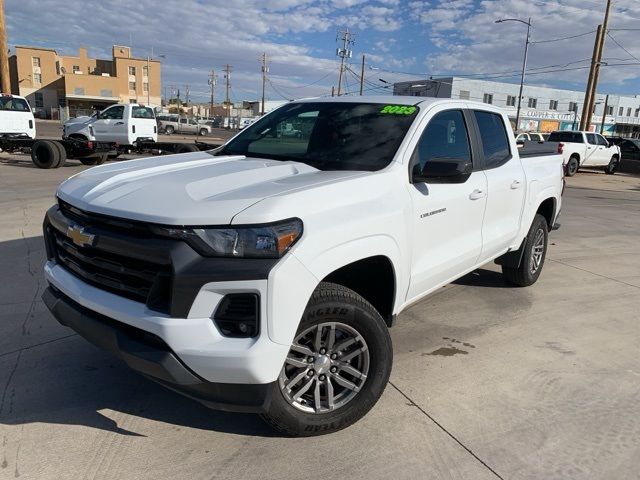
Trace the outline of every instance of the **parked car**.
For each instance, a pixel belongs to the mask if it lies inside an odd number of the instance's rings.
[[[86,116],[79,117],[68,120],[63,126],[63,139],[72,138],[94,141],[111,142],[121,145],[133,145],[139,142],[157,142],[157,126],[154,111],[151,107],[139,104],[114,104],[90,117]]]
[[[621,151],[621,155],[626,161],[627,159],[634,160],[640,160],[640,139],[625,139],[618,144]]]
[[[16,136],[27,137],[31,139],[35,139],[36,135],[35,119],[31,108],[26,98],[19,96],[7,94],[2,94],[0,97],[0,135],[5,136]]]
[[[561,142],[563,145],[563,160],[565,167],[565,172],[568,177],[575,175],[581,167],[603,167],[606,174],[614,174],[619,165],[621,159],[620,148],[615,145],[610,145],[608,141],[601,135],[592,132],[574,131],[554,131],[549,137],[549,141],[554,142]]]
[[[521,133],[517,135],[516,140],[516,142],[533,141],[542,142],[546,141],[542,133],[532,132],[524,132],[526,133]]]
[[[159,120],[161,130],[168,135],[176,133],[183,134],[194,134],[204,136],[211,133],[211,127],[208,125],[204,125],[192,118],[182,117],[175,115],[171,115],[167,117],[160,117]]]
[[[292,123],[286,123],[281,125],[277,133],[277,137],[290,137],[301,138],[302,134],[302,131],[294,127]]]
[[[76,174],[57,188],[57,204],[48,211],[43,224],[47,250],[45,303],[59,321],[90,341],[122,358],[129,366],[164,385],[215,408],[261,413],[268,423],[285,434],[303,436],[322,434],[345,428],[366,414],[381,396],[391,373],[393,355],[389,330],[398,314],[433,291],[495,259],[509,284],[526,287],[538,281],[545,262],[549,230],[557,226],[563,183],[561,154],[553,153],[521,159],[506,113],[490,105],[460,100],[388,96],[311,99],[289,102],[245,129],[218,150],[138,160],[128,165],[104,165]],[[273,134],[305,122],[312,127],[296,142]]]

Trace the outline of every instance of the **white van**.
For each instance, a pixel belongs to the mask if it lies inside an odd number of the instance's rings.
[[[67,121],[63,127],[63,138],[78,138],[106,142],[112,142],[122,145],[132,145],[138,141],[150,141],[157,142],[157,124],[154,111],[151,107],[138,104],[115,104],[90,117],[80,117]]]
[[[27,100],[23,97],[7,94],[0,94],[0,135],[19,135],[28,137],[34,139],[36,135],[35,120],[32,110]]]

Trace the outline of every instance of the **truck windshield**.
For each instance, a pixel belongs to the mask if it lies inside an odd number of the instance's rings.
[[[389,105],[376,103],[311,102],[287,104],[246,128],[214,155],[239,155],[305,163],[321,170],[346,170],[377,171],[389,165],[418,112],[418,107],[407,105]]]
[[[8,96],[0,96],[0,111],[30,112],[30,109],[28,104],[25,99]]]

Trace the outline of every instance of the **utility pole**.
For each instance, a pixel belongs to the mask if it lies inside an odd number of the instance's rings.
[[[189,85],[187,83],[185,86],[185,102],[187,109],[189,106],[189,93],[190,93],[189,89]]]
[[[262,87],[261,110],[261,115],[265,115],[265,92],[267,77],[269,71],[267,61],[267,56],[265,51],[262,56],[262,64],[261,68],[262,74]]]
[[[208,84],[210,85],[211,89],[210,108],[209,117],[213,116],[214,103],[215,93],[215,87],[217,83],[217,77],[213,68],[209,77]]]
[[[338,39],[342,41],[342,48],[336,48],[336,54],[341,60],[340,66],[338,87],[337,92],[337,96],[340,96],[342,92],[342,82],[344,71],[344,66],[345,58],[352,58],[352,51],[348,47],[354,44],[354,34],[349,31],[348,26],[344,29],[339,31],[338,34],[340,37]]]
[[[335,95],[335,86],[332,86],[331,91],[331,96],[334,97]]]
[[[587,119],[591,117],[592,107],[592,103],[593,83],[597,59],[598,57],[598,51],[600,47],[600,42],[602,34],[602,25],[598,25],[596,36],[595,38],[590,69],[585,94],[582,116],[580,122],[579,130],[583,131],[588,129],[587,126]]]
[[[365,65],[365,56],[363,53],[362,58],[362,60],[360,78],[360,89],[359,93],[361,97],[363,94],[364,79]]]
[[[227,128],[230,129],[231,127],[231,117],[230,100],[229,96],[230,86],[230,75],[232,70],[232,66],[230,64],[226,64],[224,68],[226,84],[226,99],[225,101],[227,109],[227,118],[228,123]]]
[[[607,114],[608,105],[609,101],[609,94],[607,94],[605,99],[603,116],[602,117],[602,121],[600,129],[600,134],[602,135],[604,131],[604,127]]]
[[[606,7],[604,21],[602,25],[602,30],[600,36],[600,43],[595,64],[591,94],[591,103],[590,108],[593,109],[599,78],[600,69],[602,64],[602,57],[605,45],[605,41],[608,29],[609,16],[612,3],[612,0],[607,0],[607,5]],[[588,115],[587,121],[585,130],[589,130],[591,122],[591,115]]]
[[[0,0],[0,81],[1,91],[4,93],[11,93],[11,89],[8,62],[8,48],[6,32],[4,0]]]

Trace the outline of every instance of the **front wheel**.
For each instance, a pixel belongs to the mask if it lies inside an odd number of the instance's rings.
[[[173,134],[175,130],[173,126],[166,126],[164,130],[166,135],[171,135]]]
[[[263,415],[263,419],[281,433],[291,436],[310,436],[333,432],[347,427],[363,417],[375,404],[385,389],[392,367],[392,347],[388,329],[383,319],[373,306],[353,291],[340,285],[329,283],[321,283],[312,296],[303,315],[300,325],[278,380],[274,385],[269,410]]]
[[[609,175],[613,175],[617,169],[619,165],[619,161],[617,156],[613,156],[610,161],[608,165],[605,167],[604,172]]]
[[[200,129],[199,134],[201,136],[206,136],[208,134],[208,130],[206,129]]]
[[[545,261],[548,242],[548,227],[546,219],[541,214],[536,214],[525,241],[524,250],[519,267],[512,267],[502,266],[502,271],[506,281],[512,285],[524,287],[532,285],[537,281],[540,275]]]

